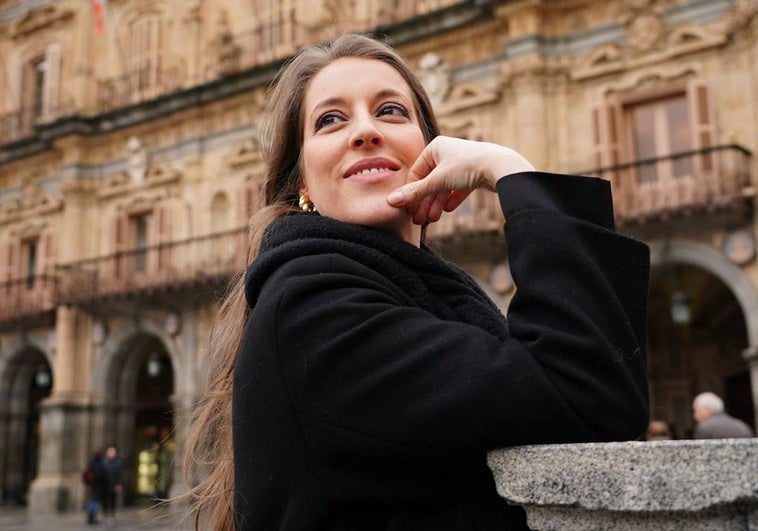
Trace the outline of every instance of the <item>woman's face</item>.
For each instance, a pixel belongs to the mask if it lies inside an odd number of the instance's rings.
[[[304,187],[320,214],[339,220],[386,230],[415,245],[420,245],[420,228],[412,223],[411,217],[405,210],[391,207],[386,199],[390,192],[407,182],[408,171],[424,147],[425,142],[415,110],[415,99],[409,86],[396,70],[382,61],[362,58],[341,58],[324,67],[311,81],[305,95],[303,110],[304,130],[301,162]]]

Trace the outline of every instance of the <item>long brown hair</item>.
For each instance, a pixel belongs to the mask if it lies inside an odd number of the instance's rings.
[[[311,79],[324,67],[339,58],[354,57],[379,60],[393,67],[407,82],[415,98],[416,112],[423,135],[428,144],[440,132],[425,90],[403,59],[390,46],[366,36],[346,34],[329,43],[308,48],[300,52],[282,70],[277,78],[261,128],[261,144],[266,167],[264,186],[265,206],[252,217],[249,234],[248,263],[257,257],[265,229],[276,219],[296,212],[301,182],[300,157],[303,138],[303,101]],[[229,292],[221,307],[211,335],[207,387],[196,409],[184,457],[184,473],[189,484],[200,475],[205,477],[184,495],[193,500],[197,527],[201,513],[210,528],[221,531],[234,529],[233,500],[234,478],[232,436],[232,390],[234,366],[242,333],[250,311],[244,296],[244,277],[241,271],[232,282]]]

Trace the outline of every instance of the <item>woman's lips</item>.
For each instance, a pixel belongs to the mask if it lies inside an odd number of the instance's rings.
[[[373,168],[369,170],[362,170],[361,172],[350,174],[346,178],[352,181],[367,182],[374,182],[384,180],[393,176],[397,170],[386,168]]]
[[[362,160],[354,164],[344,173],[343,177],[348,178],[362,180],[377,180],[382,178],[386,178],[387,174],[391,174],[399,170],[400,166],[389,159],[383,158],[371,158]]]

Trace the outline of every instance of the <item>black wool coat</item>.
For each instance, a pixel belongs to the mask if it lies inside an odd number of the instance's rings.
[[[495,448],[532,443],[628,440],[638,437],[647,426],[648,412],[645,359],[649,251],[645,245],[614,232],[609,183],[598,179],[528,172],[500,179],[497,189],[505,216],[510,268],[517,288],[506,321],[468,275],[423,247],[419,249],[391,235],[312,214],[295,214],[271,225],[260,255],[247,272],[246,295],[251,311],[235,365],[233,396],[233,426],[236,523],[240,530],[464,530],[527,529],[523,512],[498,498],[485,454]]]

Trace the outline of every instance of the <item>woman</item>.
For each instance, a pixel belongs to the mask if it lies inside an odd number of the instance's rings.
[[[646,298],[649,260],[647,247],[614,233],[609,185],[601,180],[539,173],[520,154],[502,146],[441,137],[423,87],[393,50],[364,36],[346,35],[327,46],[305,50],[282,72],[271,98],[265,139],[267,167],[264,208],[252,222],[250,266],[226,300],[214,337],[211,378],[187,457],[209,468],[208,478],[193,490],[200,508],[214,529],[365,530],[526,529],[523,511],[499,498],[485,461],[487,450],[517,444],[621,440],[639,437],[648,423],[644,354]],[[423,226],[457,207],[476,187],[498,192],[505,216],[510,265],[518,290],[510,305],[508,322],[468,275],[431,253],[422,243]]]

